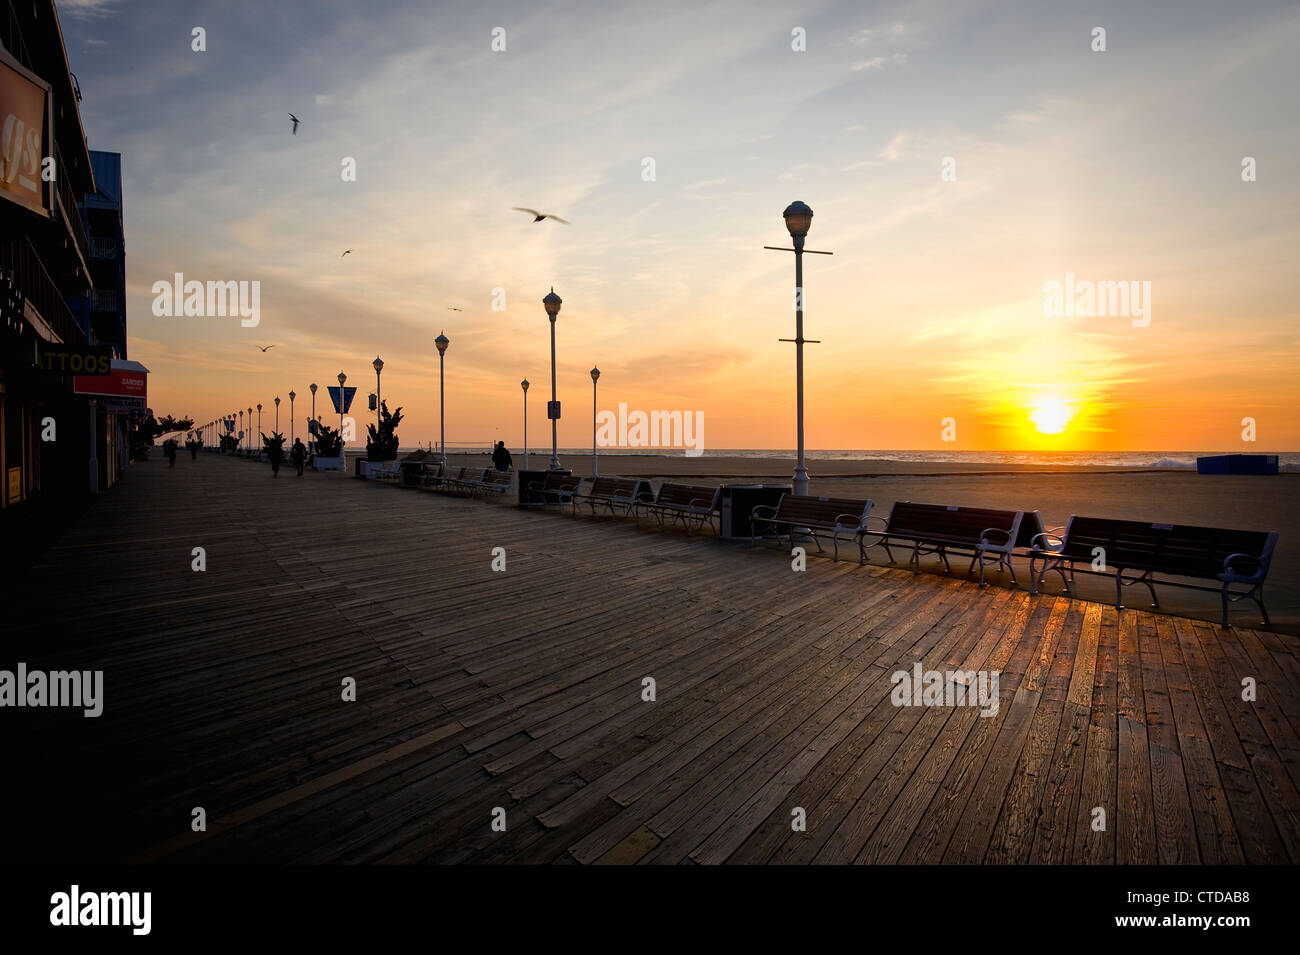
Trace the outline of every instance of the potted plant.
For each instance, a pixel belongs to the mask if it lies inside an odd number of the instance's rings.
[[[272,436],[268,437],[263,433],[264,450],[271,464],[274,476],[278,477],[278,471],[285,458],[284,447],[285,436],[278,432],[273,432]]]
[[[371,477],[375,472],[383,469],[383,464],[396,460],[398,452],[398,438],[396,429],[403,417],[401,407],[390,413],[385,402],[380,403],[378,427],[374,424],[368,424],[368,437],[366,445],[366,476]]]
[[[316,450],[313,460],[313,466],[315,470],[344,470],[344,465],[341,437],[339,431],[321,424],[315,439]]]

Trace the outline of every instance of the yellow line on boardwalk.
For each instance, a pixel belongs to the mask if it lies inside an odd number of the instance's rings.
[[[239,810],[229,815],[210,822],[206,831],[185,833],[171,838],[131,857],[128,862],[132,864],[148,863],[194,845],[216,834],[232,829],[337,785],[452,736],[464,729],[462,724],[454,722],[365,758]]]

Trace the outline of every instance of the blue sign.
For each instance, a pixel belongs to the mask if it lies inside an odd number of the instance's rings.
[[[223,423],[228,433],[233,432],[235,425],[235,419],[231,418],[232,419],[225,419]]]
[[[328,392],[333,403],[335,412],[339,414],[346,414],[349,409],[357,389],[356,387],[348,387],[328,386]]]

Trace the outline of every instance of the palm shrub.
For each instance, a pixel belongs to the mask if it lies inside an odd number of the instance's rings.
[[[340,456],[342,446],[341,437],[339,431],[320,424],[315,440],[316,448],[315,453],[318,457],[327,458],[335,458]]]
[[[277,432],[273,432],[271,437],[267,437],[263,432],[262,436],[264,444],[264,449],[270,459],[274,460],[278,459],[283,461],[284,455],[283,447],[285,439],[284,434]]]
[[[403,417],[401,407],[390,413],[385,402],[381,402],[378,427],[374,424],[368,424],[368,437],[366,447],[368,461],[391,461],[396,459],[398,450],[398,437],[395,431]]]

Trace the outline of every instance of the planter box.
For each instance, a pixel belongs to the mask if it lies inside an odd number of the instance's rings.
[[[314,469],[318,471],[331,470],[336,470],[340,471],[344,470],[344,459],[342,456],[329,458],[317,456],[314,460]]]

